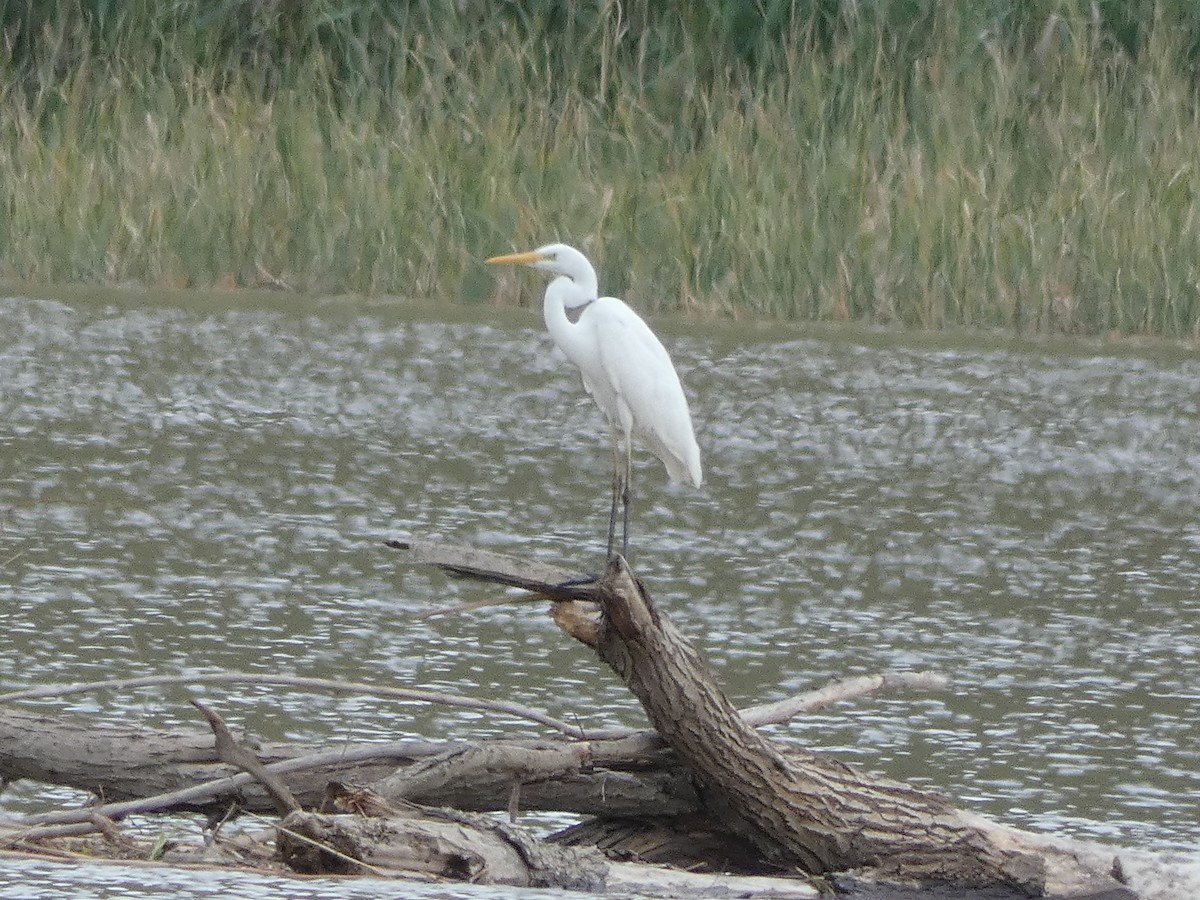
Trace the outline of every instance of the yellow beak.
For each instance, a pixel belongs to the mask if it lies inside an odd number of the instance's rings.
[[[497,256],[487,259],[486,263],[491,265],[502,264],[518,264],[531,265],[539,261],[542,257],[535,251],[526,252]]]

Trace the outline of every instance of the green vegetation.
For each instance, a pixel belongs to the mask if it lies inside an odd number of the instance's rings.
[[[1200,337],[1200,126],[1196,76],[1200,15],[1190,2],[949,4],[928,0],[661,3],[567,2],[296,0],[61,0],[57,3],[0,3],[0,276],[16,279],[182,286],[285,284],[300,290],[510,301],[541,286],[526,278],[495,284],[480,259],[562,238],[598,260],[603,287],[640,307],[732,316],[845,319],[931,328],[955,325]]]

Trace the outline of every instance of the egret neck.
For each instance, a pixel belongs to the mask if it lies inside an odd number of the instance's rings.
[[[584,310],[598,298],[598,285],[593,273],[589,285],[586,278],[581,276],[574,278],[564,275],[552,280],[545,293],[543,307],[544,321],[553,339],[578,366],[578,350],[582,336],[576,332],[577,323]]]

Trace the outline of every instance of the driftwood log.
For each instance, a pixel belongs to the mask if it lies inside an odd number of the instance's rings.
[[[868,883],[935,885],[969,895],[1171,900],[1200,895],[1200,862],[1023,834],[960,810],[942,797],[848,767],[818,754],[783,748],[756,732],[755,725],[784,720],[829,701],[888,685],[884,678],[739,712],[733,708],[692,646],[656,611],[645,589],[619,558],[600,578],[584,578],[558,568],[448,544],[392,542],[412,560],[550,597],[554,619],[563,630],[594,649],[640,700],[655,729],[587,731],[516,704],[493,702],[488,708],[531,720],[557,737],[479,742],[408,741],[327,748],[265,744],[249,759],[212,711],[205,712],[224,749],[216,753],[212,732],[129,731],[66,723],[0,706],[0,780],[24,778],[79,787],[100,797],[103,805],[0,822],[0,849],[52,836],[85,833],[136,812],[196,810],[220,817],[235,808],[263,812],[300,805],[281,825],[277,844],[286,860],[305,871],[421,871],[496,883],[637,891],[666,896],[716,896],[698,875],[663,871],[601,862],[593,847],[617,857],[757,875],[805,872],[826,877],[822,883],[869,897]],[[593,818],[556,836],[557,848],[471,812],[568,811]],[[720,890],[740,890],[743,895],[815,896],[815,888],[803,882],[771,877],[733,886],[726,875]],[[0,702],[50,694],[46,687],[0,696]],[[210,684],[238,680],[236,675],[213,675],[178,681]],[[318,688],[317,680],[279,678],[279,685]],[[331,781],[371,787],[331,795]],[[245,773],[221,760],[242,760]],[[392,689],[406,699],[423,692]],[[466,698],[441,698],[465,706]]]
[[[1010,889],[1014,895],[1041,897],[1138,897],[1125,881],[1120,865],[1097,866],[1077,853],[1055,851],[1036,838],[960,810],[945,799],[811,753],[785,752],[750,726],[732,706],[693,646],[656,610],[646,590],[618,555],[601,578],[591,583],[553,569],[532,570],[498,554],[456,554],[453,548],[425,543],[395,542],[391,545],[453,573],[519,586],[562,599],[553,612],[561,628],[594,649],[639,699],[656,730],[683,763],[698,792],[702,810],[709,820],[759,849],[764,863],[795,867],[814,874],[869,869],[883,879],[957,889]],[[530,578],[547,579],[548,585],[530,584]]]

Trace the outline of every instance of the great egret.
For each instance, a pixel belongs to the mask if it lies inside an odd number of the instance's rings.
[[[583,385],[608,420],[613,442],[613,491],[608,534],[608,557],[612,559],[619,497],[623,504],[623,555],[628,556],[628,541],[632,439],[634,435],[663,462],[671,482],[689,481],[698,488],[702,482],[701,462],[687,401],[668,353],[643,319],[620,299],[599,296],[596,272],[584,254],[565,244],[550,244],[529,252],[491,257],[487,264],[523,264],[555,276],[546,289],[543,306],[544,319],[552,339],[582,375]]]

